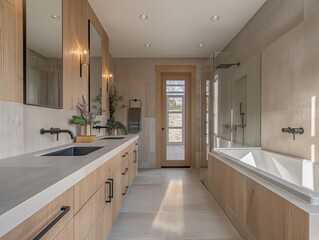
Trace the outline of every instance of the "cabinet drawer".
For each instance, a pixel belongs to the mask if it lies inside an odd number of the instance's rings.
[[[70,240],[74,239],[74,223],[73,218],[67,225],[57,236],[54,240]]]
[[[80,240],[84,239],[98,218],[104,205],[105,199],[105,189],[104,184],[89,200],[80,210],[75,216],[74,219],[75,240]]]
[[[54,239],[61,231],[73,217],[74,213],[73,202],[73,188],[71,188],[59,196],[54,200],[41,209],[29,218],[7,234],[0,240],[27,240],[32,239],[38,235],[42,231],[53,221],[59,216],[64,216],[57,221],[55,225],[46,232],[40,240]],[[61,208],[65,206],[69,207],[70,211],[62,211]]]
[[[119,153],[111,159],[109,161],[109,166],[110,170],[109,170],[111,175],[121,166],[122,154],[122,152]]]
[[[98,189],[99,187],[99,179],[98,170],[95,170],[89,175],[83,179],[78,183],[74,186],[74,213],[76,214],[81,208],[93,195]]]
[[[98,173],[98,185],[101,186],[107,181],[110,175],[110,160],[109,160],[100,167],[99,166]]]

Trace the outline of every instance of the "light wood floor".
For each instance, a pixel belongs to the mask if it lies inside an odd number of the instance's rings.
[[[130,240],[149,239],[183,239],[202,240],[206,239],[217,240],[236,240],[240,239],[238,234],[225,216],[220,208],[214,201],[199,180],[199,170],[185,169],[146,169],[140,171],[133,184],[124,203],[120,213],[110,235],[110,240],[119,240],[125,239]]]

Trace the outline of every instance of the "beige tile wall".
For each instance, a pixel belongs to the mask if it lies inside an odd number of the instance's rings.
[[[319,122],[318,115],[319,81],[319,50],[318,46],[319,38],[319,0],[268,0],[260,10],[231,42],[224,51],[262,51],[262,57],[262,148],[317,161],[319,161],[319,149],[318,126]],[[281,133],[281,127],[303,127],[305,132],[302,136],[298,135],[293,142],[292,135]],[[315,104],[311,104],[312,98],[316,97]],[[311,114],[311,106],[316,114]]]
[[[118,88],[119,94],[124,96],[126,105],[128,105],[128,100],[137,98],[142,100],[142,130],[140,134],[139,147],[139,167],[144,168],[151,168],[155,167],[156,159],[155,160],[156,150],[156,141],[155,128],[156,124],[155,119],[155,65],[196,65],[196,127],[197,131],[196,140],[197,163],[199,163],[200,139],[199,132],[200,134],[200,84],[201,68],[207,59],[208,58],[113,58],[114,81]],[[124,122],[127,123],[127,108],[119,111],[117,117]]]

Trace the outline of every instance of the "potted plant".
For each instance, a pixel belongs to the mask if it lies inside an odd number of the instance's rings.
[[[117,110],[119,107],[119,102],[123,101],[124,100],[123,96],[119,96],[118,97],[116,88],[113,84],[113,86],[111,86],[109,93],[109,119],[107,120],[106,127],[107,128],[110,135],[117,135],[117,130],[120,130],[123,135],[127,135],[127,129],[125,125],[122,122],[118,121],[115,120],[115,114]],[[122,104],[121,108],[125,108],[127,106],[123,105]]]
[[[77,104],[77,108],[79,112],[79,115],[73,115],[71,121],[71,123],[76,124],[80,126],[80,133],[79,135],[87,136],[91,135],[91,126],[98,124],[102,121],[98,120],[95,120],[96,117],[98,113],[99,112],[93,113],[88,110],[88,105],[83,95],[82,96],[82,102],[81,102]]]

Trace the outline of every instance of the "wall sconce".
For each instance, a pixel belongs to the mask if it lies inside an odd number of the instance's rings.
[[[113,75],[111,72],[108,76],[107,87],[107,92],[109,92],[109,87],[113,82]]]
[[[89,51],[85,49],[81,55],[80,53],[80,77],[82,77],[83,66],[88,66],[89,64]]]

